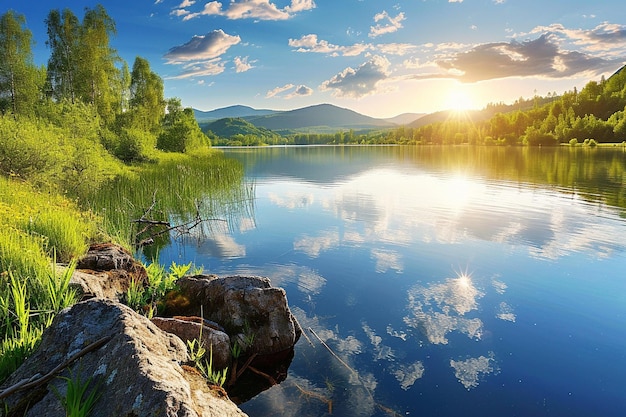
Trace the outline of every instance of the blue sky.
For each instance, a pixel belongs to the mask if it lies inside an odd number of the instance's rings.
[[[49,54],[44,20],[50,10],[69,8],[82,20],[84,8],[102,4],[116,23],[117,34],[110,43],[131,67],[136,55],[148,59],[153,70],[164,79],[166,97],[180,97],[184,105],[207,110],[238,104],[259,108],[285,110],[328,102],[374,117],[390,117],[407,112],[430,112],[456,107],[482,108],[489,102],[511,103],[520,97],[529,98],[535,94],[560,93],[612,74],[626,62],[626,10],[621,1],[543,0],[260,0],[135,0],[117,1],[63,0],[47,2],[0,0],[0,13],[10,9],[25,15],[36,44],[34,50],[36,63],[46,64]]]

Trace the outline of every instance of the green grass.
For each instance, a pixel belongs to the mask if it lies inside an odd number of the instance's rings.
[[[85,380],[81,379],[80,371],[69,371],[69,377],[58,377],[66,382],[66,390],[64,396],[55,388],[54,393],[61,402],[67,417],[85,417],[89,416],[95,404],[100,397],[99,386],[98,384],[90,390],[90,386],[94,379],[90,377]]]
[[[15,177],[0,177],[0,382],[10,375],[36,347],[43,331],[57,312],[75,302],[77,296],[69,287],[69,281],[75,265],[71,261],[84,253],[89,242],[97,237],[97,223],[95,218],[81,211],[76,203],[53,191],[44,192]],[[70,263],[70,267],[62,274],[53,266],[57,260]]]

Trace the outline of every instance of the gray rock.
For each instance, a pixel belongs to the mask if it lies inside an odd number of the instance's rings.
[[[104,337],[111,337],[105,345],[84,355],[70,366],[73,375],[80,375],[83,381],[91,380],[91,386],[98,391],[99,397],[91,414],[92,417],[114,417],[182,416],[186,417],[209,416],[246,416],[219,390],[211,389],[202,378],[190,369],[183,368],[180,364],[189,360],[185,344],[176,336],[161,330],[147,319],[127,307],[109,300],[93,299],[77,304],[59,313],[49,328],[45,330],[40,346],[3,385],[2,389],[38,374],[44,375],[90,344]],[[25,416],[64,417],[65,413],[55,390],[62,396],[67,390],[67,381],[61,378],[54,378],[46,386],[19,392],[5,399],[10,408],[25,411],[24,403],[29,405]],[[71,376],[67,368],[60,376]]]
[[[87,253],[77,262],[76,269],[71,279],[70,284],[79,294],[82,299],[93,298],[105,298],[117,301],[122,300],[132,280],[144,284],[147,280],[147,273],[143,265],[134,259],[130,253],[119,245],[105,243],[92,245]],[[59,270],[66,267],[59,265]]]
[[[199,316],[202,310],[203,317],[218,323],[224,327],[229,335],[241,344],[248,344],[251,346],[241,346],[246,350],[250,350],[261,355],[272,354],[293,348],[301,334],[301,329],[289,308],[285,291],[281,288],[272,287],[268,278],[243,276],[221,277],[210,275],[199,275],[191,277],[184,277],[176,282],[186,304],[181,308],[182,312],[173,312],[173,314]]]
[[[230,339],[228,335],[219,329],[200,324],[201,318],[182,317],[178,318],[169,318],[155,317],[150,320],[163,331],[174,334],[186,343],[195,339],[199,340],[206,351],[206,359],[211,352],[214,369],[219,370],[224,369],[230,366],[231,357],[230,350]]]

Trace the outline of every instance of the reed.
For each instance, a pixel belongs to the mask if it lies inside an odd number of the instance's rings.
[[[83,207],[102,217],[106,233],[130,244],[136,241],[142,225],[132,222],[148,215],[151,220],[181,224],[188,222],[199,216],[204,219],[231,218],[233,212],[249,210],[251,191],[243,182],[243,166],[238,162],[224,157],[222,153],[205,151],[191,155],[179,155],[169,154],[161,155],[159,163],[142,165],[141,170],[133,170],[115,178],[89,195],[82,196]],[[170,235],[166,234],[155,239],[157,248],[167,243]],[[146,253],[149,258],[154,258],[156,253]]]

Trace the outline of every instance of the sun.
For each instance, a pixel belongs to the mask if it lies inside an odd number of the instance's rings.
[[[465,112],[476,108],[476,104],[471,94],[460,86],[456,86],[449,91],[446,98],[445,103],[446,109],[451,110],[457,112]]]

